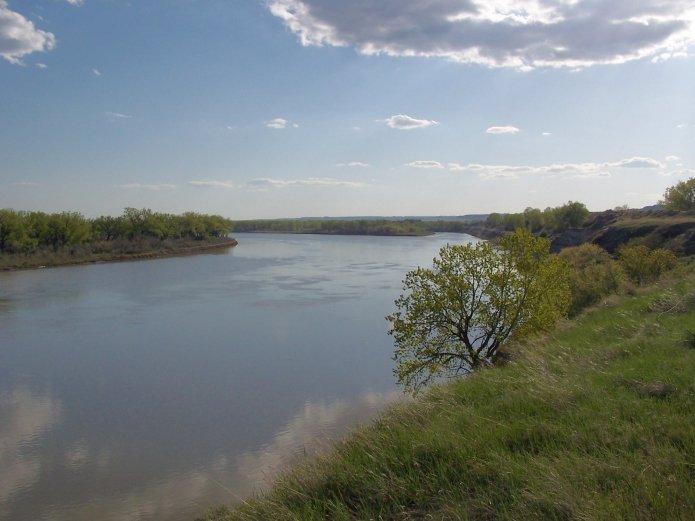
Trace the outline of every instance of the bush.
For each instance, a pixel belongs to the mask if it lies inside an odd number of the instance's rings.
[[[636,246],[623,246],[618,249],[619,261],[629,278],[634,282],[639,285],[655,281],[665,272],[674,268],[677,263],[677,259],[674,253],[669,250],[661,248],[652,250],[642,245]]]
[[[580,246],[568,248],[561,251],[559,255],[572,267],[570,274],[571,302],[569,314],[574,316],[582,309],[597,302],[603,297],[617,291],[625,277],[625,273],[621,265],[614,261],[608,253],[597,245],[586,243]]]

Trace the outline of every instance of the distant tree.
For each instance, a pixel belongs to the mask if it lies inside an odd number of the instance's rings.
[[[570,294],[566,262],[549,254],[549,243],[547,239],[533,237],[528,231],[520,229],[500,239],[499,249],[488,242],[442,247],[431,269],[419,268],[408,273],[404,281],[404,292],[395,302],[398,311],[386,317],[391,323],[391,333],[395,342],[394,359],[398,365],[394,371],[400,383],[414,392],[438,376],[451,376],[472,371],[492,362],[498,350],[508,338],[519,338],[529,333],[547,328],[568,311]]]
[[[126,226],[123,217],[101,216],[91,221],[93,237],[96,240],[111,241],[124,236]]]
[[[559,223],[563,229],[571,227],[573,228],[581,226],[585,222],[589,215],[589,211],[583,203],[570,201],[566,204],[556,208],[557,216]]]
[[[499,213],[492,213],[487,216],[486,220],[486,224],[490,225],[491,226],[499,226],[503,224],[503,216]]]
[[[23,214],[11,209],[0,209],[0,252],[12,251],[19,248],[24,240],[26,232]]]
[[[512,213],[508,214],[504,214],[502,219],[505,230],[512,231],[521,228],[525,228],[525,219],[523,214],[517,213]]]
[[[528,207],[524,211],[524,216],[525,226],[529,231],[534,232],[540,231],[544,227],[544,222],[543,215],[540,209]]]
[[[691,178],[685,181],[682,181],[671,187],[667,188],[664,194],[664,199],[663,203],[666,208],[679,211],[690,211],[695,210],[695,178]]]

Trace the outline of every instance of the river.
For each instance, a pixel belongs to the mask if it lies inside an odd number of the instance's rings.
[[[172,520],[190,521],[210,507],[262,490],[279,469],[374,417],[384,407],[401,396],[393,378],[392,343],[384,316],[392,312],[405,273],[419,265],[428,267],[442,245],[475,240],[467,235],[441,234],[425,237],[372,237],[265,234],[238,234],[239,246],[225,252],[155,260],[0,273],[0,519],[17,521]]]

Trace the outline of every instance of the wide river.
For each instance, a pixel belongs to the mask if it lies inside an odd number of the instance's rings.
[[[426,237],[380,237],[236,234],[240,244],[227,252],[147,261],[62,268],[0,274],[0,519],[18,521],[191,520],[209,508],[264,489],[280,468],[375,416],[386,405],[402,396],[393,378],[392,342],[384,316],[392,312],[406,271],[429,264],[441,246],[475,240],[467,235],[442,234]]]

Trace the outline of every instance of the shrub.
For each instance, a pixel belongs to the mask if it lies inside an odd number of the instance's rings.
[[[582,309],[597,302],[603,297],[617,291],[625,277],[625,273],[621,265],[614,261],[608,253],[597,245],[586,243],[576,247],[567,248],[561,251],[559,256],[568,262],[572,269],[570,273],[571,303],[569,313],[574,316]]]
[[[669,250],[660,248],[652,250],[642,245],[636,246],[623,246],[618,249],[619,260],[627,275],[632,281],[639,285],[655,281],[665,272],[674,268],[677,264],[677,260],[675,254]]]

